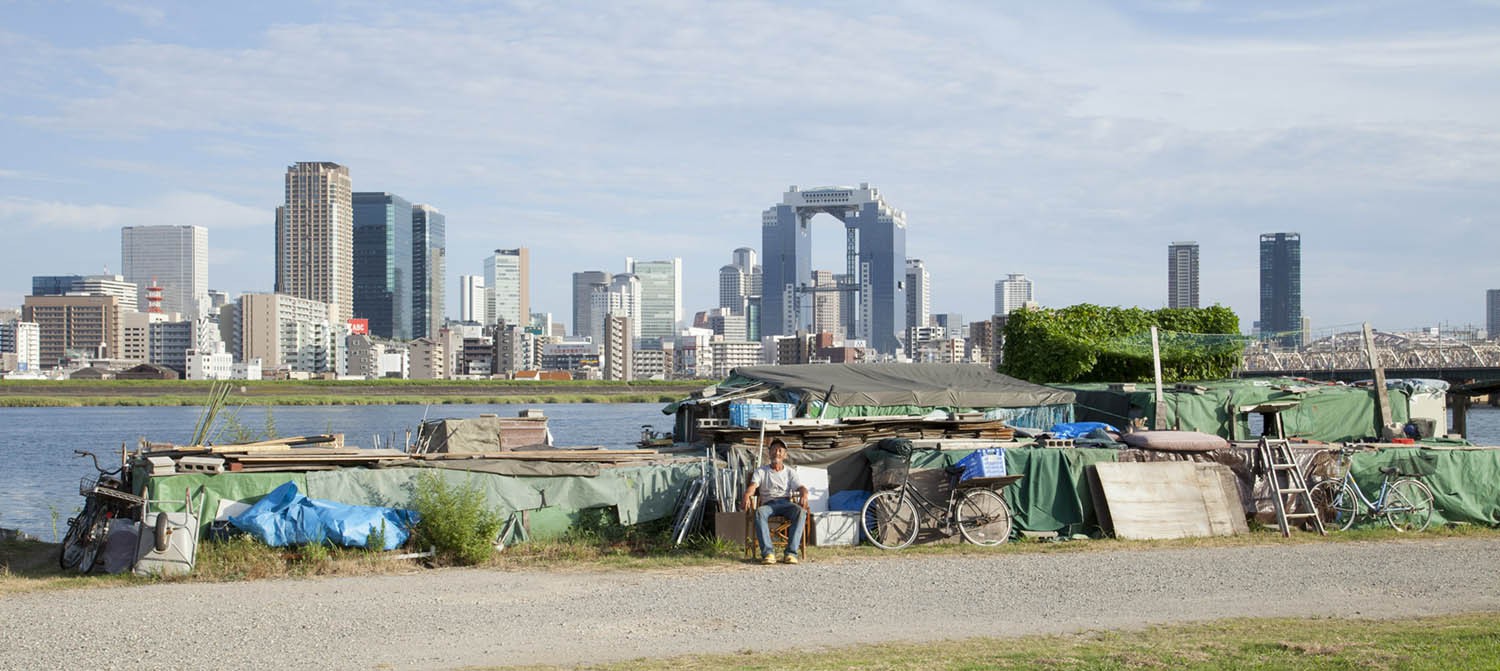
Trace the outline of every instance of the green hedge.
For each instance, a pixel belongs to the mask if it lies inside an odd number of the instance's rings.
[[[1039,383],[1096,382],[1139,382],[1153,379],[1153,366],[1149,332],[1152,325],[1161,331],[1163,379],[1167,382],[1226,378],[1241,362],[1245,338],[1239,335],[1239,319],[1231,309],[1218,305],[1205,308],[1171,308],[1151,310],[1082,304],[1059,309],[1018,310],[1009,315],[1004,331],[1004,358],[999,370],[1007,375]]]

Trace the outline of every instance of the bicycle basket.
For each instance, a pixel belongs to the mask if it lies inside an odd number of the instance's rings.
[[[909,473],[911,449],[911,440],[899,438],[887,438],[878,442],[874,449],[868,450],[866,455],[871,467],[872,484],[876,490],[899,488],[906,483]]]
[[[97,476],[86,476],[81,478],[79,486],[79,494],[86,496],[92,494],[97,484]]]

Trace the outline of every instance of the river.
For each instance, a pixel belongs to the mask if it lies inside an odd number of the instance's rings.
[[[77,494],[77,480],[94,472],[87,462],[72,455],[75,449],[89,450],[116,460],[121,442],[133,449],[142,437],[159,442],[187,442],[201,410],[197,407],[74,407],[66,408],[0,408],[0,527],[20,529],[46,540],[54,539],[54,525],[59,534],[83,499]],[[397,406],[302,406],[246,407],[239,411],[238,423],[251,431],[264,432],[268,410],[278,436],[344,433],[349,444],[370,448],[377,434],[382,442],[402,442],[408,429],[414,430],[423,418],[472,417],[485,413],[514,416],[523,406],[513,405]],[[557,446],[632,447],[640,437],[642,424],[663,432],[671,429],[672,419],[660,413],[663,403],[637,404],[546,404],[537,406],[546,413]],[[1500,445],[1500,408],[1481,406],[1472,408],[1469,415],[1470,441],[1482,445]]]

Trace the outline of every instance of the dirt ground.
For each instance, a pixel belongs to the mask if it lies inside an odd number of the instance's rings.
[[[0,599],[0,668],[260,668],[315,665],[326,668],[439,668],[540,663],[566,665],[636,658],[751,651],[768,656],[812,653],[787,651],[895,640],[915,641],[1127,628],[1238,617],[1380,618],[1500,610],[1500,538],[1449,538],[1406,541],[1276,544],[1242,547],[931,557],[902,556],[819,562],[816,554],[799,566],[729,563],[721,568],[674,571],[536,571],[440,570],[407,575],[221,584],[169,584],[11,594]]]

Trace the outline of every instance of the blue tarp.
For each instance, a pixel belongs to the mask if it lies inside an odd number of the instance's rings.
[[[346,547],[367,547],[371,533],[384,533],[384,550],[392,550],[405,544],[411,527],[418,519],[415,511],[373,506],[359,506],[309,498],[300,493],[296,481],[289,481],[274,490],[244,512],[229,518],[230,523],[268,545],[277,547],[329,542]]]
[[[1048,432],[1055,438],[1062,439],[1074,439],[1086,436],[1095,430],[1100,429],[1117,434],[1120,433],[1118,429],[1105,422],[1081,422],[1061,423],[1053,425]]]

